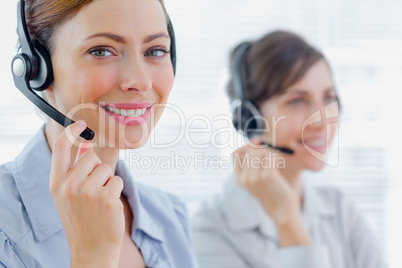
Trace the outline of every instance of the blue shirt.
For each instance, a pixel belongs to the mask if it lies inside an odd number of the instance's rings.
[[[193,209],[192,220],[194,244],[195,251],[201,268],[225,268],[229,267],[244,268],[384,268],[388,267],[384,262],[374,236],[361,213],[356,209],[347,196],[336,188],[328,186],[314,187],[303,181],[303,196],[302,215],[303,223],[313,242],[308,245],[281,247],[276,225],[259,200],[248,191],[237,183],[233,174],[225,184],[223,192],[209,199],[199,203]]]
[[[51,152],[46,141],[43,126],[15,160],[0,166],[0,267],[18,268],[23,267],[32,268],[36,267],[55,268],[70,267],[71,257],[63,226],[49,190],[49,175],[51,163]],[[189,268],[197,266],[192,249],[186,206],[176,197],[172,195],[134,181],[128,169],[122,161],[118,161],[116,168],[116,174],[122,178],[124,183],[123,193],[126,197],[133,213],[132,232],[131,236],[133,240],[140,249],[145,263],[147,267],[160,268],[168,267],[177,268]]]

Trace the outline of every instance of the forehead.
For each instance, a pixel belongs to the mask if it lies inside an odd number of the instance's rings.
[[[300,92],[309,93],[313,93],[317,92],[317,93],[333,89],[333,82],[332,75],[330,71],[329,67],[325,60],[322,59],[313,64],[300,79],[288,88],[286,89],[285,93],[302,93]]]
[[[78,36],[83,35],[83,36],[92,34],[96,32],[113,32],[132,38],[139,38],[144,35],[151,34],[158,32],[167,31],[165,14],[161,4],[158,0],[96,0],[81,8],[77,14],[63,23],[56,32],[56,37],[58,32],[63,32],[62,35]]]

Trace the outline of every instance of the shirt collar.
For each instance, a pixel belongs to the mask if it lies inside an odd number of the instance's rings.
[[[13,162],[12,167],[13,173],[17,187],[31,223],[36,238],[41,242],[57,232],[64,229],[52,197],[49,190],[49,178],[51,163],[51,153],[46,140],[43,125],[26,146],[21,153]],[[162,241],[162,236],[155,223],[143,205],[137,188],[130,172],[123,161],[119,160],[116,166],[116,174],[122,178],[124,183],[123,193],[126,197],[133,213],[133,219],[132,234],[134,235],[136,230],[141,230],[149,236],[157,240]]]
[[[138,191],[138,185],[132,177],[131,173],[124,162],[125,161],[119,160],[116,166],[116,175],[122,177],[124,184],[123,194],[127,199],[132,211],[133,216],[132,231],[132,237],[134,240],[134,236],[137,230],[141,230],[149,236],[158,241],[162,241],[162,235],[160,230],[155,223],[145,208],[140,195]]]
[[[275,224],[271,217],[267,216],[265,210],[259,201],[252,196],[247,190],[238,185],[235,179],[231,178],[225,184],[223,195],[223,210],[227,219],[229,227],[236,232],[247,231],[257,229],[264,235],[278,241],[278,236]],[[318,228],[321,220],[334,216],[334,209],[313,187],[303,182],[304,199],[302,212],[303,216],[303,220],[309,232],[312,233]]]

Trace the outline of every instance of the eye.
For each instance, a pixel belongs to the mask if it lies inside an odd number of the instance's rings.
[[[337,101],[338,101],[338,97],[335,95],[328,95],[330,96],[326,96],[324,99],[325,102],[327,103],[331,103]]]
[[[148,49],[145,53],[145,57],[146,56],[157,58],[164,57],[165,55],[170,53],[171,52],[162,47],[157,47],[155,48]]]
[[[101,58],[102,58],[114,55],[110,48],[106,47],[96,47],[91,49],[87,52],[89,53],[96,57]]]
[[[304,103],[304,99],[300,97],[293,99],[292,100],[288,102],[288,104],[293,105],[299,105],[303,103]]]

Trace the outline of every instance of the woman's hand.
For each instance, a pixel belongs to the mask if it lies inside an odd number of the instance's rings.
[[[54,143],[52,157],[49,188],[64,227],[72,258],[71,267],[114,267],[118,266],[125,225],[123,207],[120,197],[123,187],[122,179],[114,175],[110,166],[102,163],[88,142],[81,143],[74,165],[70,168],[72,144],[67,137],[66,133],[71,133],[75,141],[86,126],[84,122],[79,121],[67,127]]]
[[[234,159],[236,178],[238,184],[250,192],[253,196],[259,200],[267,212],[276,224],[282,246],[286,246],[308,244],[311,242],[307,232],[303,225],[300,209],[300,194],[295,191],[279,171],[275,165],[279,163],[277,154],[271,149],[261,146],[261,142],[260,138],[254,138],[251,143],[235,151],[233,155]]]

